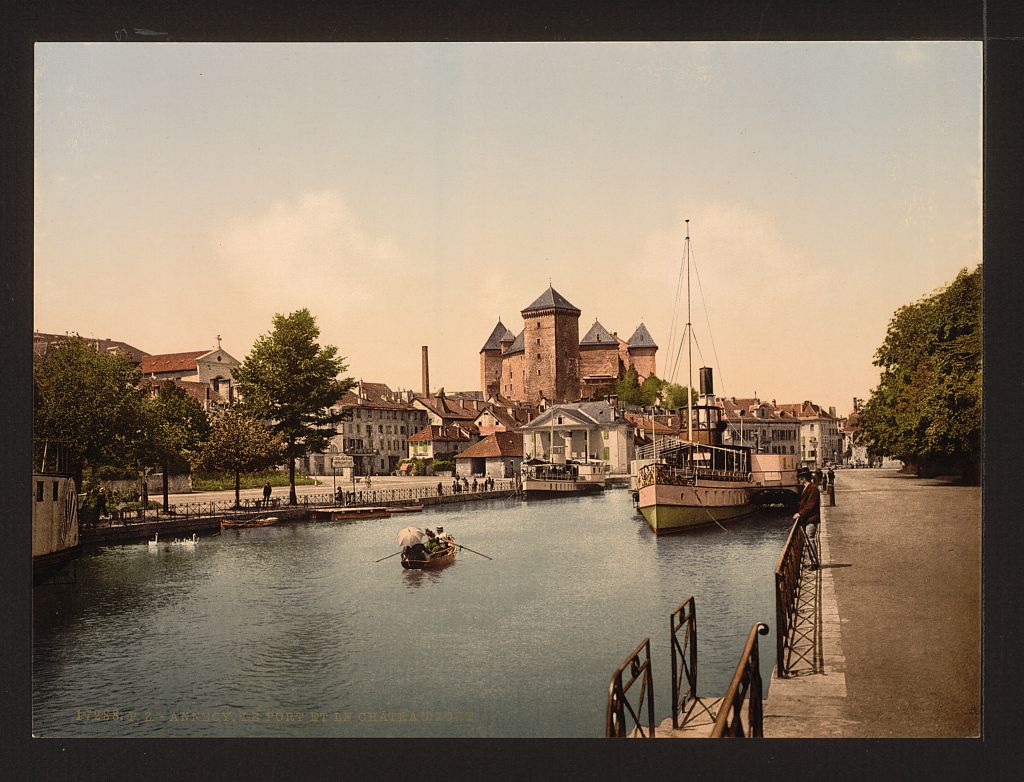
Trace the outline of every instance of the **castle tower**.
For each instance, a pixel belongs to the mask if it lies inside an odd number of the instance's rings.
[[[581,397],[585,399],[597,398],[603,393],[609,392],[620,377],[619,341],[595,319],[593,326],[579,342],[580,364]]]
[[[514,335],[507,329],[499,319],[491,334],[480,351],[480,388],[485,400],[500,392],[502,369],[502,354],[514,339]]]
[[[580,393],[580,363],[578,322],[581,312],[550,286],[539,298],[521,312],[524,322],[524,336],[525,401],[536,404],[543,397],[550,402],[578,401]]]
[[[656,375],[656,354],[658,347],[642,322],[627,342],[627,348],[631,363],[636,368],[641,382],[651,375]]]

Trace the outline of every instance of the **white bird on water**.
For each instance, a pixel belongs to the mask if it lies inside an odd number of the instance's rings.
[[[196,534],[195,532],[191,538],[181,539],[175,539],[173,544],[189,548],[195,548],[198,538],[197,532]]]
[[[157,551],[158,545],[158,531],[152,541],[148,541],[148,547],[150,551]]]

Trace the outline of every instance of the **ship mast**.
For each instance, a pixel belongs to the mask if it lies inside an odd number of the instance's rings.
[[[688,431],[688,441],[693,443],[692,412],[692,333],[690,291],[690,252],[689,219],[686,219],[686,236],[685,240],[686,262],[687,304],[687,322],[686,326],[687,340],[688,368],[687,403]]]

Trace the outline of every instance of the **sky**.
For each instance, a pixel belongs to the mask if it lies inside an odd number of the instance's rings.
[[[225,350],[242,361],[276,315],[307,307],[318,320],[322,343],[337,345],[351,377],[420,391],[421,345],[429,346],[431,390],[479,390],[479,352],[498,319],[518,334],[523,310],[551,285],[581,311],[580,336],[597,320],[626,339],[642,321],[658,344],[658,374],[667,376],[686,311],[676,296],[689,218],[694,366],[711,365],[718,395],[819,403],[849,413],[853,397],[867,398],[879,377],[872,360],[895,310],[951,282],[959,271],[982,262],[982,49],[976,42],[756,43],[302,44],[35,44],[34,329],[120,340],[152,354],[212,349],[219,334]],[[673,381],[687,383],[684,360]]]

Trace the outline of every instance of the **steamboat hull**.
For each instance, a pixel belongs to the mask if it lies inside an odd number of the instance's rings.
[[[683,531],[690,528],[735,520],[752,514],[757,508],[749,499],[748,484],[741,482],[722,482],[711,486],[682,486],[667,484],[654,484],[643,487],[639,492],[639,509],[654,533],[661,534]]]
[[[591,481],[567,481],[532,479],[526,479],[523,483],[523,491],[527,500],[536,499],[547,499],[586,494],[594,494],[604,491],[604,484]]]

